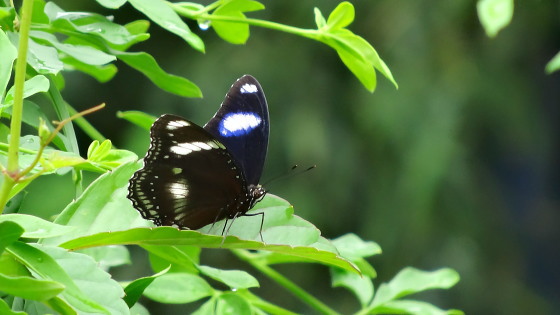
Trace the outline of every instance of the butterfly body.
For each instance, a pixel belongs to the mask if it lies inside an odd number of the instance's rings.
[[[144,159],[144,167],[137,171],[130,180],[128,197],[144,218],[152,220],[156,225],[168,225],[191,229],[197,229],[225,218],[232,219],[243,215],[267,194],[258,184],[264,164],[268,144],[269,124],[268,110],[263,91],[256,79],[250,76],[242,76],[231,88],[217,113],[203,128],[178,116],[166,114],[157,119],[152,126],[150,132],[151,138],[150,147]]]

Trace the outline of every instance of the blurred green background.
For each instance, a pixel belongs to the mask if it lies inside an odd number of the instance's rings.
[[[142,110],[151,114],[176,113],[202,125],[214,114],[231,84],[244,73],[253,74],[262,84],[269,103],[271,119],[271,140],[263,181],[287,172],[293,164],[317,165],[316,170],[270,184],[269,191],[292,202],[298,215],[314,223],[328,239],[352,232],[380,244],[385,253],[370,260],[379,273],[378,283],[389,280],[406,265],[428,270],[448,266],[460,272],[462,281],[450,291],[430,293],[422,297],[443,308],[459,308],[470,314],[550,314],[560,308],[560,261],[559,128],[560,74],[545,75],[544,67],[560,48],[560,2],[548,0],[516,1],[513,22],[494,39],[488,39],[478,21],[475,1],[379,0],[354,2],[357,20],[348,28],[372,43],[392,71],[401,88],[397,90],[381,76],[375,94],[369,94],[343,65],[333,50],[319,43],[275,31],[253,28],[247,45],[235,46],[221,41],[213,31],[197,31],[206,44],[206,55],[194,51],[180,39],[155,26],[150,27],[151,39],[130,49],[149,51],[166,71],[192,79],[202,89],[205,99],[185,99],[161,91],[140,74],[119,63],[119,75],[104,85],[80,73],[69,74],[63,97],[80,110],[106,101],[107,108],[89,118],[117,147],[131,149],[143,157],[149,142],[147,133],[115,117],[117,110]],[[303,287],[347,314],[357,307],[351,295],[342,289],[329,289],[328,269],[320,266],[292,265],[279,268]],[[268,9],[252,16],[305,28],[314,28],[313,7],[318,6],[327,15],[338,1],[262,1]],[[127,5],[118,11],[102,10],[95,1],[54,1],[66,10],[94,11],[113,16],[118,24],[144,18]],[[263,280],[259,295],[297,312],[308,313],[308,309],[274,285]],[[240,267],[221,251],[210,251],[203,257],[217,264]],[[146,266],[132,265],[125,268],[131,274]],[[41,205],[60,212],[59,204]],[[89,140],[83,135],[84,151]],[[176,314],[186,308],[175,307]]]

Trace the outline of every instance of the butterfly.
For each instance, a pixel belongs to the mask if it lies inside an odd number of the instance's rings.
[[[150,146],[144,159],[144,166],[134,174],[130,180],[127,196],[145,219],[151,220],[157,225],[175,226],[181,229],[198,229],[223,219],[234,219],[240,216],[247,216],[246,212],[265,196],[266,190],[258,184],[262,173],[267,152],[269,133],[269,120],[268,107],[262,87],[254,77],[246,75],[237,80],[231,87],[219,109],[203,128],[177,115],[164,114],[153,123],[150,130]]]

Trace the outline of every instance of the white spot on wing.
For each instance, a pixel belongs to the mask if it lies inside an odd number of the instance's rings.
[[[257,86],[253,84],[246,83],[241,87],[240,92],[244,94],[247,93],[256,93],[258,90]]]
[[[254,113],[246,112],[240,112],[236,113],[231,113],[225,116],[223,120],[221,121],[219,131],[224,136],[236,136],[248,133],[260,125],[262,121],[260,117]]]
[[[187,196],[188,192],[188,187],[186,183],[187,182],[173,182],[168,185],[168,189],[172,196],[176,198],[184,198]]]
[[[169,121],[166,127],[169,130],[175,130],[179,128],[189,126],[190,124],[186,121],[180,120],[177,120],[173,121]]]

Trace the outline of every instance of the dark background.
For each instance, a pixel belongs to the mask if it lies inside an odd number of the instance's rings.
[[[269,191],[292,202],[298,215],[314,223],[328,239],[350,232],[379,243],[384,253],[370,260],[379,273],[376,285],[393,277],[402,267],[411,266],[428,270],[451,266],[461,274],[461,282],[449,291],[432,292],[419,296],[445,308],[459,308],[470,314],[549,314],[560,307],[560,215],[558,186],[560,74],[545,75],[544,65],[560,50],[559,1],[516,1],[513,22],[494,39],[488,39],[478,21],[475,1],[380,0],[355,2],[356,20],[349,28],[372,43],[391,70],[400,87],[398,91],[381,76],[374,95],[365,90],[329,47],[306,39],[266,29],[253,28],[247,45],[235,46],[220,40],[212,30],[202,32],[190,24],[206,43],[206,55],[195,51],[179,38],[154,25],[150,29],[153,38],[130,49],[152,53],[165,71],[189,78],[202,89],[205,99],[185,99],[159,90],[143,76],[118,62],[119,74],[105,85],[77,72],[67,76],[64,99],[80,110],[106,101],[108,108],[89,117],[91,122],[118,147],[133,150],[143,157],[149,141],[147,133],[115,117],[117,110],[142,110],[151,114],[174,113],[203,124],[213,115],[231,84],[244,73],[255,75],[265,90],[271,113],[271,139],[263,182],[278,174],[286,173],[293,164],[317,165],[316,170],[270,184]],[[291,265],[278,268],[306,289],[345,314],[357,308],[352,296],[341,289],[329,289],[328,269],[321,266]],[[314,28],[313,6],[319,6],[325,16],[337,5],[337,1],[263,1],[268,10],[249,15],[303,28]],[[92,11],[115,16],[115,21],[122,24],[144,17],[127,5],[118,11],[103,10],[94,1],[55,1],[65,10]],[[256,294],[299,313],[311,311],[273,283],[263,280]],[[222,251],[206,251],[203,262],[223,267],[246,268]],[[145,271],[138,260],[125,271],[136,276]],[[40,206],[60,210],[68,200]],[[171,309],[178,313],[190,308],[178,305]],[[83,151],[90,141],[83,135]]]

